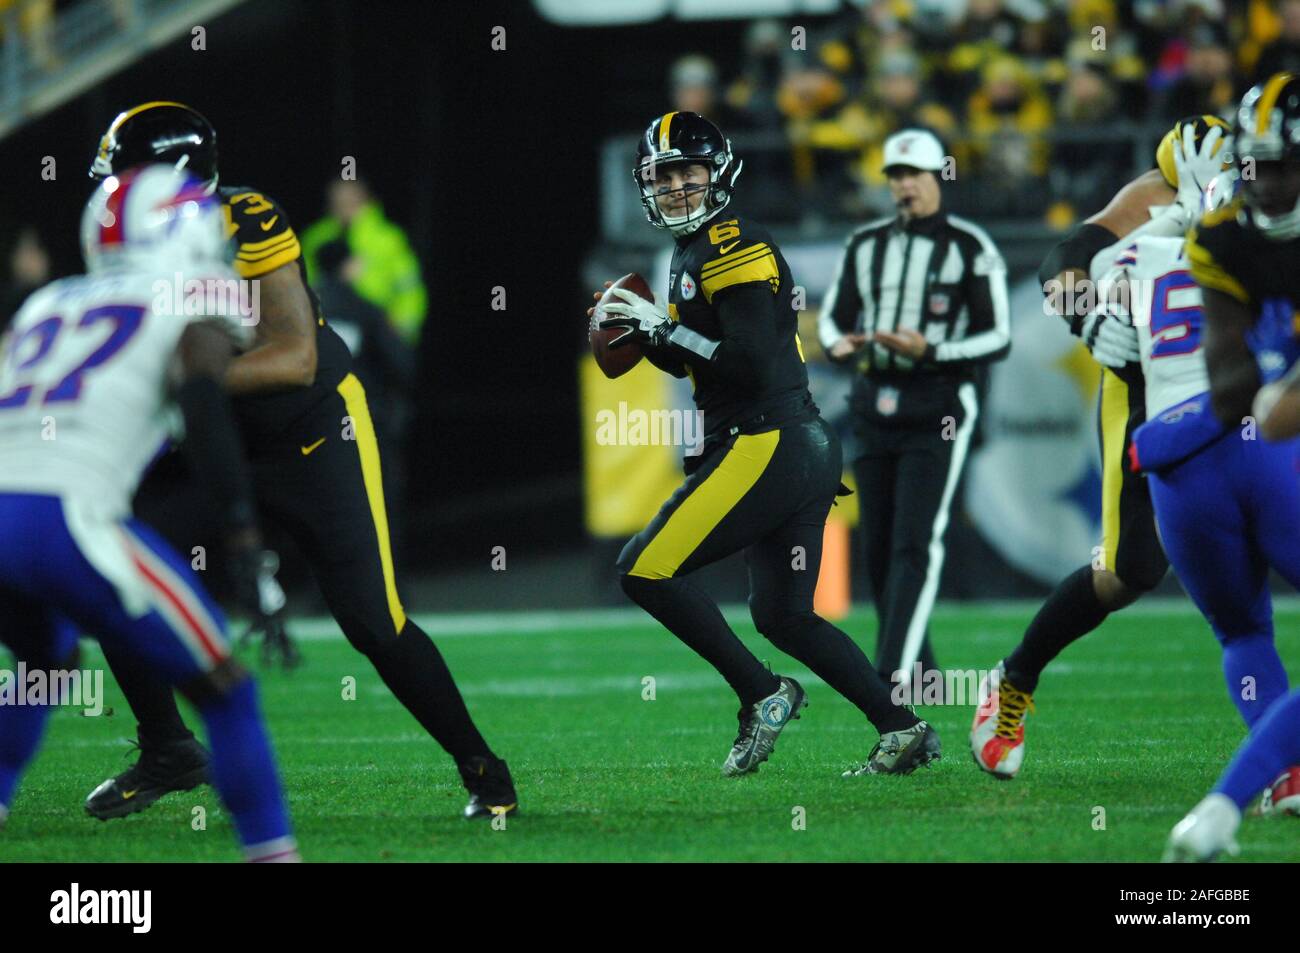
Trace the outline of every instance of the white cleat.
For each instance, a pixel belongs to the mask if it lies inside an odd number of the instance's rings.
[[[1033,710],[1033,696],[1015,688],[1006,679],[1004,662],[999,662],[997,666],[985,676],[979,687],[979,704],[973,722],[970,737],[972,754],[977,764],[985,771],[1000,779],[1010,779],[1018,773],[1024,757],[1024,720],[1027,711]]]
[[[1282,773],[1265,789],[1260,805],[1260,814],[1268,816],[1276,816],[1280,815],[1300,817],[1300,767],[1292,766]]]
[[[1215,793],[1206,797],[1173,828],[1162,859],[1166,863],[1203,863],[1212,861],[1224,852],[1234,856],[1240,851],[1235,841],[1235,834],[1241,820],[1241,812],[1226,795]]]

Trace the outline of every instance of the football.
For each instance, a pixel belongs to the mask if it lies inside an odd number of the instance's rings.
[[[610,348],[609,344],[615,339],[627,332],[623,329],[599,329],[599,323],[607,317],[603,309],[607,304],[621,301],[618,297],[612,294],[614,288],[625,288],[651,302],[655,300],[646,280],[637,273],[630,273],[620,278],[606,291],[597,304],[591,320],[589,338],[593,354],[603,373],[610,379],[616,378],[630,371],[643,358],[643,352],[637,342],[630,342],[617,348]]]

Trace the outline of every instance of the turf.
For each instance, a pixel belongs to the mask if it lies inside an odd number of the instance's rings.
[[[464,799],[453,765],[387,693],[369,666],[324,621],[306,625],[307,667],[292,673],[262,671],[261,692],[304,855],[313,861],[714,861],[718,860],[1145,861],[1157,859],[1169,829],[1208,789],[1244,734],[1221,680],[1217,646],[1203,621],[1179,605],[1130,609],[1069,650],[1043,677],[1029,723],[1026,767],[1014,782],[997,782],[977,770],[967,748],[970,706],[924,706],[946,743],[943,761],[910,777],[840,778],[840,770],[864,758],[874,738],[856,710],[737,621],[737,630],[776,670],[804,678],[811,704],[757,775],[732,781],[718,774],[735,729],[735,699],[708,666],[663,631],[632,614],[477,619],[426,617],[485,734],[514,769],[523,811],[501,830],[458,818]],[[16,861],[228,861],[238,859],[228,819],[210,788],[169,796],[143,814],[105,824],[84,816],[80,803],[94,783],[122,769],[134,724],[110,678],[104,715],[92,718],[61,708],[0,836],[0,859]],[[940,609],[931,628],[943,666],[987,669],[1016,642],[1033,606]],[[1240,861],[1300,861],[1300,821],[1255,817],[1242,825]],[[1293,605],[1277,615],[1280,650],[1296,661],[1300,613]],[[869,616],[854,616],[845,627],[860,636],[873,628]],[[343,679],[356,678],[356,700],[343,700]],[[654,700],[643,699],[645,676],[654,677]],[[197,807],[206,811],[206,828],[194,830]]]

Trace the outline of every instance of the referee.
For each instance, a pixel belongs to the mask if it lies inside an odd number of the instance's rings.
[[[860,496],[866,559],[879,625],[875,659],[881,675],[888,680],[900,669],[905,681],[919,658],[927,669],[935,667],[926,631],[941,575],[950,505],[966,459],[978,412],[975,366],[1004,358],[1011,349],[1005,263],[988,235],[972,222],[942,212],[939,173],[946,159],[938,138],[925,130],[905,129],[885,140],[884,168],[898,215],[870,222],[850,236],[819,316],[819,339],[830,360],[856,367],[851,406],[861,454],[853,464]]]

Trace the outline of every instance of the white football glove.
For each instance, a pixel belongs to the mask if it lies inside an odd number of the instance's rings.
[[[1137,328],[1112,314],[1098,310],[1086,318],[1081,331],[1081,338],[1099,364],[1115,369],[1120,369],[1130,363],[1140,361],[1140,352]]]
[[[1181,140],[1175,140],[1173,148],[1174,159],[1178,177],[1178,186],[1176,202],[1192,220],[1199,219],[1203,192],[1214,177],[1224,170],[1226,157],[1231,149],[1231,141],[1224,141],[1226,130],[1216,125],[1211,127],[1197,149],[1195,141],[1195,123],[1189,122],[1183,125]]]
[[[608,315],[615,315],[601,321],[599,327],[603,329],[624,328],[628,332],[609,343],[610,348],[622,347],[634,340],[644,341],[654,346],[662,346],[673,329],[673,322],[661,307],[624,288],[616,288],[610,290],[626,303],[615,302],[604,306],[603,311]]]

